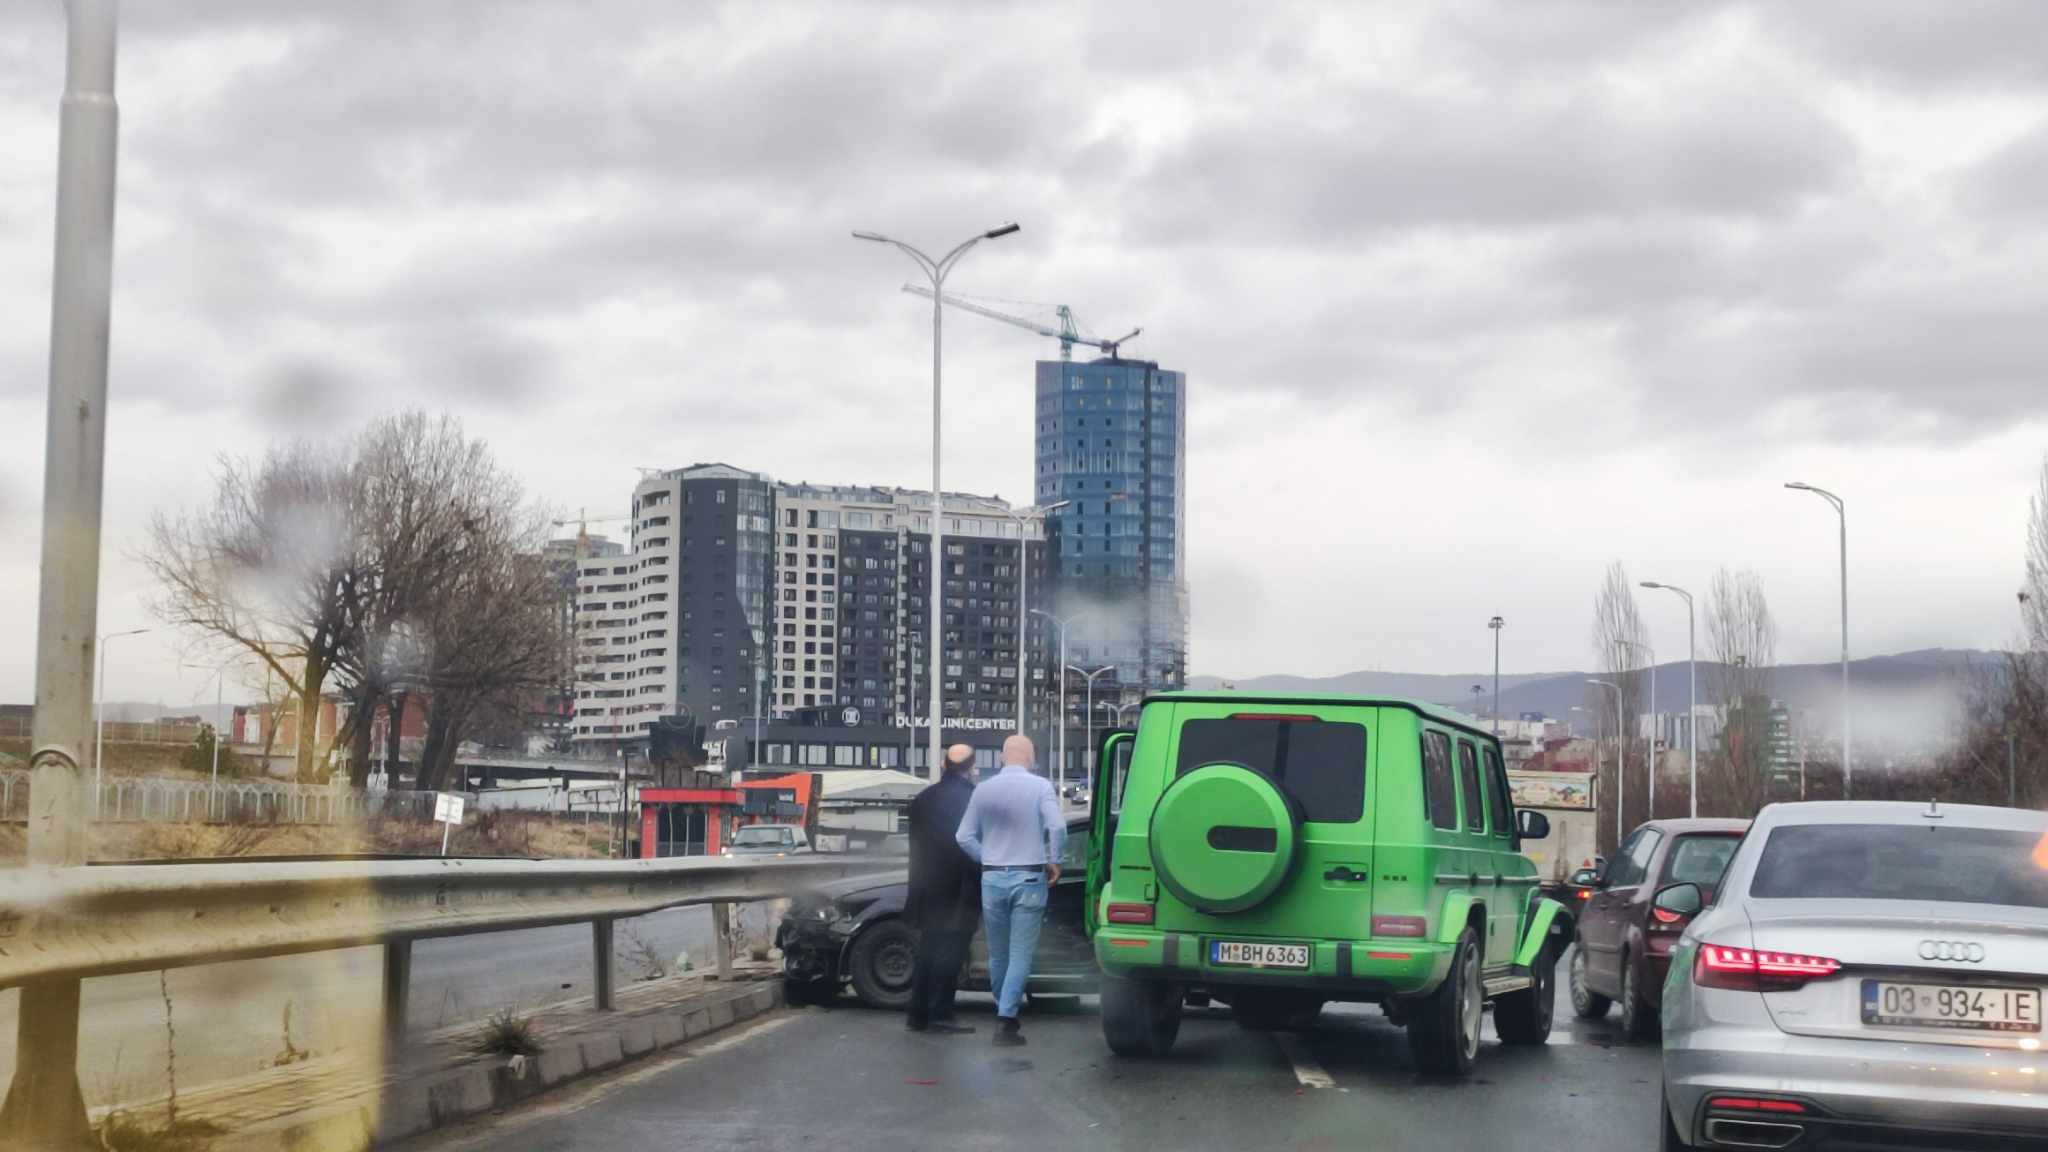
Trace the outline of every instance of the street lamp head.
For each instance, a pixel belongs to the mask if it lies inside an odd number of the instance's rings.
[[[851,235],[858,240],[877,242],[888,242],[888,238],[872,231],[854,230]]]
[[[1783,486],[1788,489],[1797,490],[1811,490],[1811,485],[1803,482],[1798,482],[1786,482]]]
[[[1652,581],[1641,581],[1639,586],[1646,589],[1659,589],[1664,586],[1658,582]]]
[[[985,239],[996,239],[1020,231],[1020,225],[1011,221],[988,231],[983,234]]]
[[[1040,506],[1039,511],[1041,515],[1048,514],[1073,505],[1072,499],[1062,500],[1049,504]]]
[[[1504,618],[1498,615],[1495,615],[1489,620],[1488,627],[1498,630],[1504,627]]]

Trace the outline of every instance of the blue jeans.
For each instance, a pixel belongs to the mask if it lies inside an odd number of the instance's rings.
[[[998,1001],[998,1016],[1016,1019],[1029,976],[1047,902],[1047,878],[1042,870],[1024,871],[989,871],[982,874],[982,902],[992,990]]]

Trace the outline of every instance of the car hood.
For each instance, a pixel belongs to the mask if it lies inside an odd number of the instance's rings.
[[[865,892],[907,885],[907,871],[849,878],[820,884],[808,890],[804,895],[833,901]]]

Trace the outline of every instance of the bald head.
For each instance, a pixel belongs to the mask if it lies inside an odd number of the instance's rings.
[[[971,746],[964,743],[956,743],[947,748],[945,756],[947,771],[965,773],[973,767],[974,751]]]
[[[1014,733],[1005,739],[1002,749],[1002,760],[1005,765],[1018,765],[1028,767],[1035,763],[1035,747],[1029,737],[1021,733]]]

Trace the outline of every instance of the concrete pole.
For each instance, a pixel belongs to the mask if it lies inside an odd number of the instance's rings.
[[[102,513],[118,111],[115,97],[116,9],[113,0],[67,0],[67,75],[61,103],[42,539],[27,857],[30,867],[82,867],[88,858],[83,754],[92,718]],[[80,981],[74,977],[34,981],[21,989],[14,1077],[0,1111],[0,1147],[87,1148],[93,1144],[77,1076]]]

